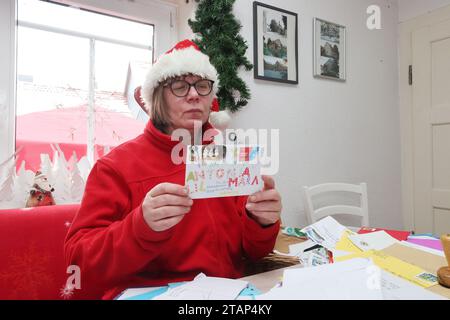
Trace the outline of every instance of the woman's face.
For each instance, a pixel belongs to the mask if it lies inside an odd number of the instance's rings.
[[[171,125],[167,130],[169,135],[174,129],[183,128],[192,131],[194,128],[195,121],[202,124],[200,126],[207,122],[213,98],[212,92],[205,96],[199,95],[195,87],[191,86],[186,96],[180,97],[174,94],[182,91],[183,83],[180,82],[165,86],[163,94],[171,124]],[[193,84],[202,79],[201,77],[193,75],[188,75],[183,77],[179,77],[173,80],[184,80],[190,84]],[[204,86],[200,86],[201,82],[198,86],[200,93],[207,92],[207,88]]]

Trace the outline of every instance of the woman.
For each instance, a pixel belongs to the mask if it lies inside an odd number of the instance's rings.
[[[195,124],[201,124],[204,130],[211,129],[208,118],[214,96],[217,91],[217,73],[206,55],[202,54],[193,42],[185,40],[166,53],[150,70],[142,89],[143,98],[150,111],[150,119],[143,134],[132,140],[117,147],[104,157],[98,160],[90,173],[81,205],[68,233],[65,244],[66,260],[68,264],[80,266],[81,275],[81,289],[95,290],[106,299],[114,298],[123,290],[130,287],[159,286],[174,282],[192,280],[200,271],[210,276],[237,278],[242,276],[244,258],[255,260],[263,257],[272,251],[278,231],[281,208],[280,194],[275,190],[273,178],[263,176],[264,190],[249,197],[234,197],[191,200],[184,186],[185,165],[173,163],[170,150],[179,142],[171,140],[170,134],[177,129],[187,129],[193,138]],[[202,141],[206,145],[212,141]]]

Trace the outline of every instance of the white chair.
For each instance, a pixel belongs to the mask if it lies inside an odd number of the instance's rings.
[[[365,182],[358,185],[354,184],[340,183],[326,183],[310,187],[304,186],[303,188],[304,202],[305,210],[309,225],[325,217],[339,214],[357,216],[361,217],[362,226],[369,226],[368,209],[367,186]],[[312,198],[317,195],[330,192],[349,192],[359,194],[360,198],[360,207],[345,205],[337,205],[327,206],[316,209],[314,209]]]

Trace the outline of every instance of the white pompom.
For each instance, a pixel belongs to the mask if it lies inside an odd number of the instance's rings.
[[[228,127],[231,121],[231,117],[228,111],[224,110],[226,111],[212,112],[210,113],[209,120],[212,126],[219,130],[223,131],[224,130]]]

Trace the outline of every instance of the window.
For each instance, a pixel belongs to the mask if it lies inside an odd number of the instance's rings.
[[[67,160],[75,153],[77,160],[86,155],[91,164],[112,148],[140,134],[146,123],[139,119],[132,94],[136,86],[143,81],[144,72],[150,65],[153,59],[154,27],[155,26],[40,0],[20,0],[18,4],[17,89],[16,124],[16,149],[20,149],[18,157],[18,165],[25,160],[25,167],[34,171],[39,169],[41,162],[41,154],[53,155],[55,148],[62,150]]]

